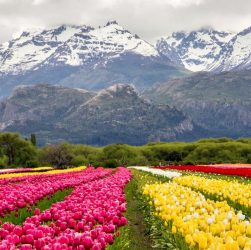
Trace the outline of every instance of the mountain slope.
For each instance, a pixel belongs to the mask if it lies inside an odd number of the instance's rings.
[[[235,35],[227,44],[225,49],[223,51],[220,60],[223,63],[217,64],[216,63],[215,70],[218,71],[241,70],[244,69],[251,69],[251,26]]]
[[[251,136],[251,71],[246,69],[245,71],[231,72],[225,72],[216,74],[208,73],[197,73],[192,76],[181,79],[171,80],[161,85],[153,87],[153,88],[145,93],[149,97],[158,103],[164,103],[170,105],[174,105],[201,126],[208,130],[212,131],[211,135],[220,136],[229,136],[233,137],[246,136]]]
[[[76,33],[81,31],[81,27],[75,26],[68,26],[64,25],[57,28],[48,30],[40,30],[36,31],[24,32],[18,37],[4,44],[4,46],[0,47],[0,75],[11,74],[17,75],[20,73],[24,73],[25,71],[34,69],[39,66],[42,62],[50,57],[56,50],[56,49],[62,45]]]
[[[200,71],[217,71],[215,72],[245,69],[249,69],[251,64],[251,27],[250,27],[238,33],[224,32],[211,29],[202,29],[190,32],[176,32],[168,37],[162,38],[157,42],[156,47],[160,54],[162,54],[171,59],[175,63],[195,72]]]
[[[72,89],[47,85],[41,85],[30,87],[28,86],[17,88],[11,96],[0,104],[0,126],[2,131],[18,131],[26,135],[32,133],[36,133],[41,144],[63,140],[68,140],[75,143],[86,143],[96,145],[103,145],[113,143],[128,143],[137,145],[153,141],[160,140],[167,141],[180,139],[187,140],[195,139],[202,135],[205,131],[196,125],[188,118],[174,108],[164,105],[156,105],[141,97],[132,85],[118,84],[96,93],[77,89]]]
[[[8,95],[13,88],[21,84],[36,84],[43,83],[60,84],[91,89],[102,89],[105,85],[108,86],[117,82],[131,82],[137,84],[140,89],[158,82],[189,73],[181,67],[174,65],[169,59],[162,55],[151,45],[136,35],[135,36],[114,21],[107,23],[104,27],[95,28],[87,26],[74,26],[64,25],[54,29],[31,32],[24,32],[18,37],[0,46],[0,92],[2,96]],[[149,76],[145,77],[146,71]]]

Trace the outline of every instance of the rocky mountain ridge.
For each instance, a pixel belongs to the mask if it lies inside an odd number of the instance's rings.
[[[144,93],[144,94],[157,103],[167,104],[173,106],[180,110],[189,117],[197,124],[207,130],[210,130],[211,136],[227,136],[235,138],[242,137],[251,137],[251,70],[243,70],[245,71],[215,73],[209,72],[202,72],[191,75],[182,79],[175,79],[155,86]]]
[[[195,124],[192,120],[176,109],[162,104],[155,104],[139,94],[133,85],[117,84],[98,92],[87,91],[80,89],[73,89],[60,86],[44,85],[18,87],[10,97],[0,103],[0,127],[1,131],[17,131],[25,135],[32,133],[36,134],[40,144],[50,143],[65,140],[76,143],[85,143],[95,145],[104,145],[112,143],[127,143],[137,145],[143,144],[148,142],[161,140],[165,141],[178,140],[191,140],[200,137],[205,131]]]
[[[236,70],[251,69],[251,27],[250,27],[238,33],[220,31],[205,28],[190,32],[175,32],[170,36],[161,38],[157,42],[156,47],[159,53],[164,55],[178,65],[184,66],[187,69],[194,72],[201,71],[209,71],[218,72]]]

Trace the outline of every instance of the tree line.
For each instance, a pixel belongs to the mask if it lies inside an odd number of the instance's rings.
[[[22,138],[18,133],[0,133],[0,168],[17,167],[32,167],[49,165],[58,168],[62,168],[74,166],[88,165],[109,167],[139,165],[170,165],[174,164],[185,165],[208,164],[219,163],[251,163],[251,138],[243,138],[235,140],[228,138],[215,138],[203,139],[193,142],[155,142],[140,146],[134,146],[123,144],[114,144],[103,147],[97,147],[79,144],[72,144],[65,142],[58,144],[50,144],[40,148],[36,146],[36,137],[33,133],[29,138]]]

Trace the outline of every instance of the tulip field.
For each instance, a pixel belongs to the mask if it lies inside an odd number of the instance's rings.
[[[127,220],[123,215],[126,209],[125,197],[123,191],[124,187],[129,181],[131,177],[130,171],[124,168],[117,168],[116,171],[102,168],[95,169],[91,168],[85,169],[81,168],[70,171],[56,171],[45,174],[25,175],[16,177],[10,176],[3,178],[4,182],[0,184],[0,212],[3,221],[6,216],[11,219],[2,223],[0,230],[0,249],[105,249],[107,244],[112,244],[116,229],[127,224]],[[62,201],[53,203],[50,207],[42,211],[39,207],[40,200],[45,200],[49,201],[57,192],[71,189],[73,191],[66,195]],[[19,211],[24,208],[29,211],[32,210],[32,215],[27,217],[23,222],[17,220],[17,223],[13,223],[13,218],[9,215],[14,212],[14,217],[19,217]]]
[[[32,169],[4,170],[0,175],[0,249],[12,250],[19,249],[24,250],[37,249],[46,250],[77,249],[101,250],[105,249],[112,250],[127,249],[134,250],[163,249],[198,250],[202,249],[217,250],[251,250],[251,182],[245,173],[241,176],[216,173],[183,169],[175,166],[158,168],[150,167],[119,167],[111,169],[88,167],[80,167],[61,170],[55,170],[50,167]],[[249,167],[240,165],[240,169]]]
[[[228,250],[235,249],[251,250],[251,180],[245,177],[221,175],[207,174],[201,172],[187,171],[178,171],[173,169],[179,169],[179,166],[172,168],[159,168],[133,167],[134,179],[137,179],[137,186],[140,193],[139,197],[142,203],[142,211],[145,215],[147,225],[150,231],[150,235],[153,240],[153,246],[158,249],[209,249],[213,250],[222,249]],[[241,173],[245,176],[245,172]]]

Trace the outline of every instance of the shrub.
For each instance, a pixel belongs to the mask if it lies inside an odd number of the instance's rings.
[[[82,155],[78,155],[74,157],[73,158],[71,162],[71,165],[76,166],[82,166],[88,164],[88,160]]]

